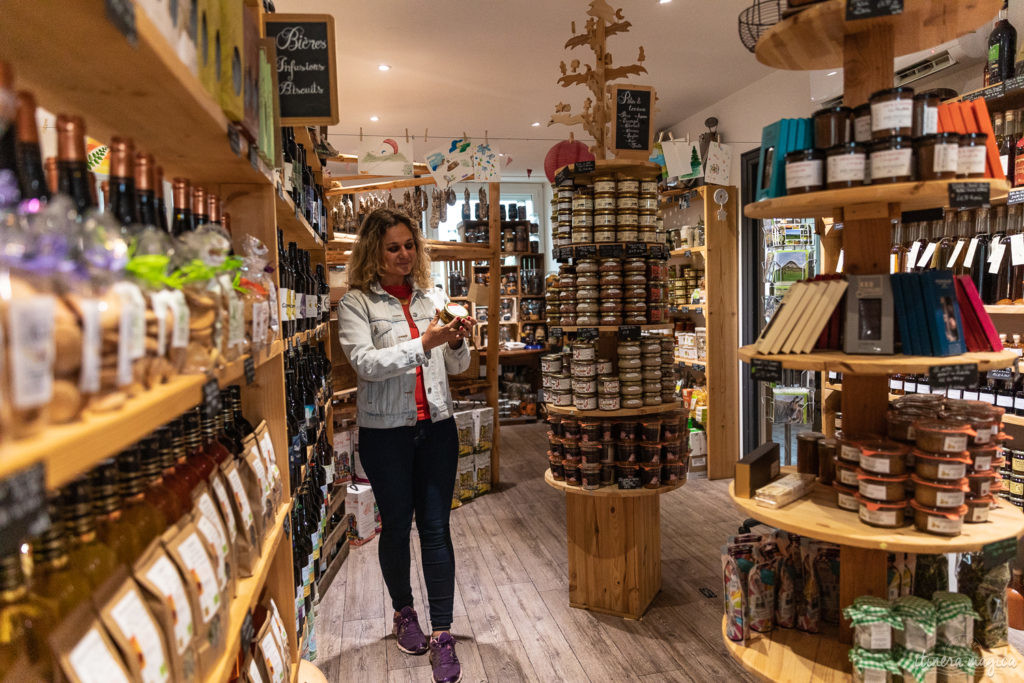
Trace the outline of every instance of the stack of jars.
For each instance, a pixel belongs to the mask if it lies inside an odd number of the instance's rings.
[[[675,392],[676,386],[676,365],[674,348],[675,344],[673,336],[663,336],[658,338],[660,343],[661,379],[661,403],[672,403],[676,398]]]
[[[663,260],[638,258],[612,258],[581,258],[573,265],[561,265],[556,287],[550,287],[545,295],[547,320],[550,325],[572,327],[634,325],[663,323],[668,317],[666,276],[668,271]]]
[[[668,303],[673,306],[700,305],[703,301],[702,289],[704,285],[703,280],[704,271],[690,266],[672,265],[668,267]]]
[[[592,184],[567,185],[554,188],[553,209],[553,242],[556,247],[574,244],[625,242],[664,242],[664,234],[658,212],[657,178],[639,179],[611,174],[595,175]]]
[[[1007,484],[998,492],[999,496],[1007,500],[1018,508],[1024,507],[1024,450],[1010,449],[1003,447],[1001,465],[997,470],[1000,475]]]
[[[642,420],[608,420],[582,419],[552,415],[547,419],[551,428],[547,435],[549,444],[548,460],[553,479],[588,490],[615,484],[621,489],[657,488],[663,485],[673,485],[686,479],[686,461],[680,429],[681,419],[679,413],[670,413],[663,418],[655,417]]]
[[[573,186],[560,186],[554,189],[554,196],[552,200],[553,210],[553,217],[552,224],[554,228],[553,241],[554,246],[566,246],[572,243],[572,208]]]
[[[893,528],[912,522],[919,531],[946,536],[959,536],[963,523],[984,523],[996,501],[991,494],[1002,489],[1002,482],[998,470],[1004,463],[1000,429],[1003,409],[978,401],[949,400],[937,395],[907,395],[894,402],[887,415],[887,437],[846,435],[840,439],[835,468],[835,486],[838,506],[859,512],[861,520],[870,525]]]

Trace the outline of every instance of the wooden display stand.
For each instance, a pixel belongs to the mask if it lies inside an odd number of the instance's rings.
[[[844,92],[847,105],[865,103],[873,92],[893,86],[893,56],[927,48],[953,38],[993,17],[1001,5],[998,0],[908,0],[902,14],[873,19],[844,21],[845,0],[828,0],[780,22],[761,37],[755,54],[763,64],[789,69],[844,68]],[[839,606],[847,607],[860,595],[887,596],[886,561],[888,551],[953,552],[979,549],[985,543],[1020,535],[1024,528],[1024,518],[1004,505],[993,511],[990,523],[964,526],[964,534],[949,539],[905,529],[886,532],[861,524],[853,514],[838,509],[820,486],[814,495],[778,510],[763,508],[746,499],[733,498],[735,503],[754,518],[793,532],[840,544]],[[856,274],[887,273],[891,236],[891,219],[908,209],[946,206],[948,181],[931,181],[818,192],[757,202],[746,208],[748,218],[772,218],[831,215],[843,224],[844,271]],[[850,433],[884,433],[888,399],[887,373],[893,372],[926,372],[931,365],[977,363],[980,370],[1011,365],[1012,353],[969,354],[951,357],[853,356],[834,351],[764,357],[745,347],[739,354],[745,360],[761,356],[795,369],[843,371],[843,429]],[[806,670],[823,671],[833,678],[850,669],[841,656],[846,646],[835,647],[832,637],[800,635],[791,639],[806,644],[813,638],[818,647],[788,646],[784,635],[779,646],[765,646],[762,638],[745,648],[726,640],[730,653],[752,672],[780,671],[779,678],[806,680]],[[1004,198],[1009,188],[1005,181],[989,181],[992,199]],[[852,634],[845,620],[839,627],[839,643],[850,643]]]
[[[739,343],[738,326],[738,279],[735,275],[738,256],[737,188],[708,185],[689,190],[671,190],[662,194],[663,200],[691,191],[699,197],[705,229],[705,246],[684,248],[670,252],[670,263],[701,259],[704,264],[706,299],[704,306],[688,306],[673,310],[673,316],[698,315],[705,319],[707,357],[703,360],[681,362],[685,366],[704,366],[709,405],[708,423],[704,425],[708,443],[708,477],[712,479],[731,478],[740,452],[738,421],[735,416],[739,414],[739,367],[735,350]],[[714,194],[720,190],[728,192],[728,200],[721,206],[714,201]],[[725,211],[724,219],[718,219],[719,208]]]

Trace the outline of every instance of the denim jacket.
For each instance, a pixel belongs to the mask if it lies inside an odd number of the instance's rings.
[[[373,282],[369,292],[351,289],[338,304],[339,342],[358,378],[357,393],[358,423],[361,427],[386,428],[415,425],[418,416],[415,396],[416,368],[422,366],[424,387],[432,421],[437,422],[451,417],[453,413],[447,375],[464,372],[470,364],[469,344],[465,339],[459,349],[452,349],[446,342],[425,353],[421,338],[435,314],[435,309],[444,306],[448,299],[440,289],[429,291],[414,287],[410,303],[410,312],[421,336],[412,340],[401,302],[383,289],[379,282]]]

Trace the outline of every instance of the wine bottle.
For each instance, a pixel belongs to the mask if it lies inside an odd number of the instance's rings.
[[[1014,61],[1016,54],[1017,32],[1007,19],[1008,7],[1008,0],[1004,0],[1002,8],[999,13],[998,18],[988,38],[988,51],[984,77],[984,85],[988,86],[997,84],[1012,78],[1014,74]]]
[[[180,237],[193,229],[193,225],[189,200],[190,188],[188,179],[183,178],[174,178],[172,184],[174,205],[171,226],[171,234],[176,237]]]
[[[111,140],[110,147],[110,176],[109,180],[110,194],[109,212],[123,227],[138,223],[137,202],[134,175],[134,145],[130,139],[116,137]]]
[[[34,98],[30,93],[20,90],[17,94],[17,172],[23,207],[27,212],[33,212],[39,209],[39,202],[48,200],[50,195],[42,162],[38,131],[35,117],[36,105]],[[34,206],[25,206],[34,200],[37,200]]]
[[[135,202],[138,221],[141,225],[159,228],[158,207],[155,189],[155,170],[152,156],[147,154],[139,153],[135,155],[134,166]]]
[[[158,226],[167,233],[169,229],[167,214],[167,209],[164,191],[164,176],[162,167],[158,165],[155,168],[155,177],[154,190],[156,199]]]
[[[17,168],[17,133],[16,129],[17,109],[17,101],[14,91],[13,72],[8,63],[0,61],[0,208],[12,208],[17,206],[21,198]]]
[[[202,225],[205,225],[208,221],[207,211],[206,192],[205,188],[197,185],[193,187],[191,201],[191,228],[193,231]]]
[[[58,188],[60,193],[70,197],[76,210],[81,214],[96,205],[93,195],[94,189],[90,187],[91,182],[86,160],[85,143],[85,127],[83,121],[78,117],[58,115],[56,123],[58,147],[57,165],[58,169]]]

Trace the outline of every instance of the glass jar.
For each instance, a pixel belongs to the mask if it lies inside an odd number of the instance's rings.
[[[639,198],[638,208],[640,213],[649,212],[655,212],[658,208],[658,198],[656,194],[642,194]]]
[[[639,213],[637,208],[625,209],[621,208],[617,210],[616,219],[616,225],[619,230],[627,230],[636,229],[639,224]]]
[[[594,274],[598,273],[598,260],[595,258],[588,258],[590,257],[577,260],[576,265],[576,272],[577,274],[589,273]]]
[[[573,290],[576,286],[576,277],[575,272],[570,272],[563,270],[559,275],[559,288],[562,290]]]
[[[593,212],[593,196],[587,192],[578,191],[573,195],[572,202],[572,211],[578,211]]]
[[[607,174],[593,176],[593,190],[595,195],[599,193],[610,193],[614,194],[616,191],[616,181],[613,175]]]
[[[955,178],[958,170],[959,140],[959,135],[955,133],[939,133],[926,135],[916,138],[914,142],[917,160],[917,178],[923,181]]]
[[[637,396],[623,397],[620,402],[622,408],[631,410],[643,408],[644,406],[644,401],[641,394],[641,396]]]
[[[582,327],[596,326],[600,325],[599,315],[595,314],[577,314],[576,325]]]
[[[901,182],[908,182],[914,180],[913,157],[913,144],[909,137],[901,137],[895,136],[877,140],[873,142],[870,149],[871,180],[872,184],[885,184]]]
[[[593,224],[595,228],[602,227],[608,227],[615,228],[617,221],[617,215],[616,210],[608,209],[594,212]]]
[[[623,283],[623,276],[620,269],[615,271],[601,273],[599,279],[600,286],[604,287],[617,286],[621,286]]]
[[[623,368],[620,359],[619,368],[619,377],[621,382],[628,382],[637,383],[642,382],[642,375],[641,366],[637,366],[636,368]]]
[[[646,273],[646,263],[644,259],[631,257],[623,260],[623,269],[624,273],[639,273],[643,274]]]
[[[665,296],[665,291],[660,282],[654,281],[647,285],[647,301],[650,303],[659,303],[663,301]]]
[[[641,346],[639,342],[633,341],[624,341],[617,344],[617,355],[624,357],[637,357],[641,355]]]
[[[632,178],[621,177],[617,180],[616,187],[617,194],[638,194],[640,191],[640,180]]]
[[[637,228],[625,228],[619,227],[616,232],[616,242],[637,242],[639,234]]]
[[[581,287],[577,288],[576,297],[578,301],[590,299],[595,300],[599,299],[599,291],[596,286]]]
[[[599,325],[603,326],[618,326],[623,324],[623,317],[617,312],[615,313],[601,313]]]
[[[645,279],[645,286],[639,286],[632,285],[623,287],[623,298],[630,299],[644,300],[646,297],[646,277]]]
[[[561,302],[575,302],[575,289],[563,289],[559,291],[559,298]]]
[[[824,186],[824,168],[825,152],[815,149],[805,149],[791,152],[785,155],[786,190],[788,195],[802,194],[821,190]]]
[[[619,300],[607,298],[603,296],[603,289],[602,292],[602,297],[600,301],[600,313],[603,314],[616,315],[620,313],[621,309],[621,304]]]
[[[594,299],[579,299],[576,306],[576,311],[578,316],[585,315],[591,315],[599,313],[599,304],[596,298]]]
[[[615,242],[617,238],[615,228],[611,226],[607,226],[599,228],[595,228],[593,232],[593,238],[595,243],[606,243]]]
[[[596,287],[599,283],[599,278],[593,274],[583,274],[577,276],[577,286],[579,289]]]
[[[588,244],[593,243],[593,230],[582,228],[574,228],[571,237],[571,242],[574,244]]]
[[[643,386],[641,382],[628,382],[620,381],[620,392],[623,397],[635,397],[643,395]]]
[[[603,300],[612,300],[618,307],[618,302],[623,296],[623,289],[617,285],[613,285],[611,286],[605,286],[600,288],[600,298]]]
[[[871,111],[869,102],[858,106],[853,109],[853,140],[859,143],[867,143],[871,141]]]
[[[621,372],[631,370],[640,371],[642,367],[642,360],[640,356],[631,356],[629,357],[620,357],[618,360],[618,366],[621,376]]]
[[[615,210],[617,203],[617,195],[612,191],[611,193],[595,193],[593,201],[595,212],[602,211]]]
[[[638,215],[639,228],[652,227],[656,227],[658,219],[657,212],[656,210],[649,210],[641,209]]]
[[[625,210],[638,211],[639,207],[639,198],[637,194],[619,194],[617,197],[616,207],[619,212]]]
[[[625,314],[634,313],[646,313],[646,299],[625,299],[623,303],[623,310]]]
[[[562,316],[571,315],[575,315],[576,311],[576,305],[575,300],[571,301],[566,301],[561,303],[559,307],[559,312]]]
[[[938,133],[938,109],[941,99],[938,94],[931,92],[915,94],[913,100],[913,112],[912,137],[918,137]]]
[[[610,257],[601,258],[599,262],[599,271],[602,275],[612,273],[621,273],[622,267],[622,261],[620,258]]]
[[[821,150],[828,149],[838,145],[845,144],[851,140],[851,133],[853,110],[844,106],[835,106],[818,110],[811,116],[814,135],[814,148]]]
[[[959,145],[957,178],[981,178],[985,176],[987,150],[986,145],[988,137],[986,133],[968,133],[960,136]]]
[[[864,185],[867,166],[867,158],[865,146],[856,142],[851,142],[831,148],[826,151],[826,189],[840,189]]]
[[[659,259],[648,259],[646,263],[646,275],[649,280],[660,280],[667,277],[667,264],[663,261]]]
[[[624,286],[637,286],[644,287],[647,283],[647,277],[644,273],[630,272],[623,277]]]
[[[642,179],[640,182],[640,194],[652,194],[657,193],[658,183],[657,179]]]
[[[624,324],[631,325],[643,325],[647,323],[647,317],[646,313],[631,312],[633,313],[626,313],[623,320]]]
[[[869,99],[871,115],[871,125],[872,139],[881,140],[892,137],[911,136],[913,131],[913,107],[914,89],[909,87],[902,86],[881,90],[873,93]]]

